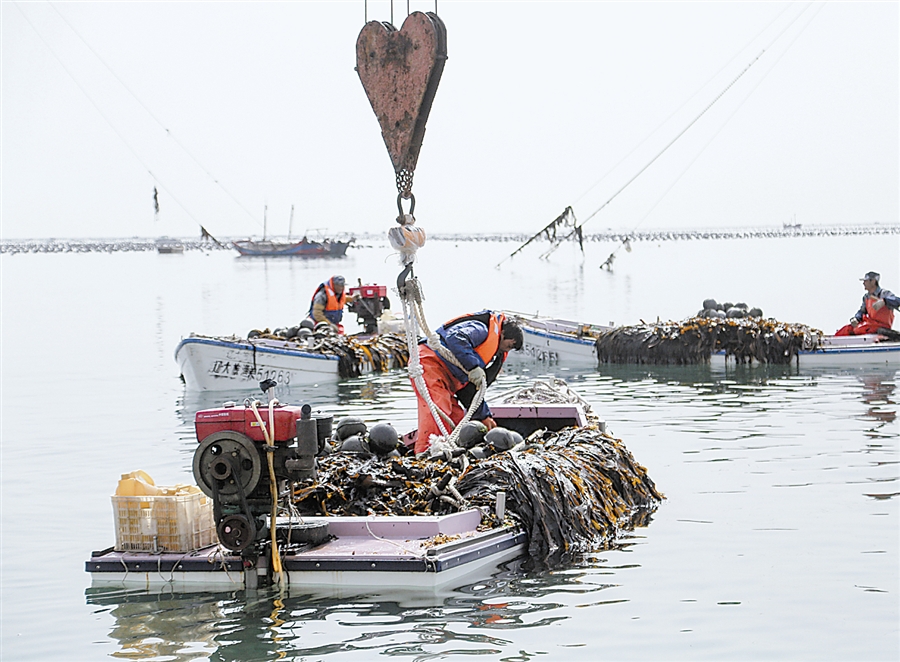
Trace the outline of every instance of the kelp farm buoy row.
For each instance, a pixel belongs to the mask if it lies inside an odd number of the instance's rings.
[[[742,318],[718,318],[694,317],[678,322],[669,322],[620,327],[601,333],[595,342],[600,363],[673,364],[697,364],[709,362],[713,353],[723,352],[741,364],[755,359],[761,363],[788,364],[802,351],[814,351],[822,344],[823,332],[805,325],[779,322],[775,320],[748,317]]]
[[[337,335],[326,325],[313,331],[300,327],[293,327],[289,329],[263,330],[253,330],[248,333],[248,340],[260,339],[279,340],[287,343],[300,351],[313,354],[338,356],[338,374],[341,379],[361,376],[363,364],[370,365],[375,373],[404,367],[408,364],[409,353],[404,336],[390,333],[371,336],[353,336]]]
[[[482,459],[462,448],[428,459],[410,456],[386,457],[340,452],[318,457],[318,479],[314,485],[295,488],[293,503],[301,515],[425,515],[442,514],[477,507],[484,513],[482,528],[501,526],[494,509],[498,492],[506,492],[506,520],[516,521],[529,535],[529,555],[535,563],[554,563],[575,554],[611,544],[620,530],[644,524],[663,498],[643,467],[636,462],[623,443],[593,425],[581,428],[571,427],[554,432],[539,429],[513,448]]]

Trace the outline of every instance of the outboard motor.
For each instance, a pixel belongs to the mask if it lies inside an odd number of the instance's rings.
[[[277,486],[317,478],[315,457],[319,446],[316,419],[312,417],[310,405],[288,406],[275,402],[272,408],[274,425],[269,423],[269,406],[259,403],[255,414],[249,400],[241,407],[232,402],[220,408],[198,411],[195,416],[195,427],[199,444],[193,457],[193,474],[199,488],[213,500],[216,528],[220,543],[232,551],[241,552],[265,536],[265,518],[270,514],[272,506],[271,481],[266,454],[271,449]],[[273,448],[268,449],[259,418],[271,433]]]

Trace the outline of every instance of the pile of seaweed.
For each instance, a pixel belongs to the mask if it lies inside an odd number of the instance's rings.
[[[509,450],[491,449],[492,454],[482,458],[461,448],[446,451],[434,457],[391,456],[338,452],[318,458],[318,480],[312,485],[295,487],[292,501],[301,515],[425,515],[444,514],[476,507],[483,511],[482,528],[501,526],[494,509],[498,491],[506,492],[506,524],[512,519],[529,534],[529,552],[535,563],[556,563],[574,554],[611,545],[620,530],[644,524],[663,498],[643,467],[637,463],[622,442],[592,426],[572,427],[553,432],[540,429]]]
[[[755,359],[761,363],[788,364],[802,351],[814,351],[822,344],[823,332],[805,325],[779,322],[773,319],[751,318],[715,318],[694,317],[681,321],[619,327],[602,333],[595,342],[599,361],[607,363],[669,364],[696,364],[708,362],[713,353],[724,351],[727,357],[733,357],[739,363],[746,363]]]
[[[383,372],[393,369],[406,367],[409,359],[409,352],[404,335],[390,333],[374,335],[346,336],[335,333],[330,326],[325,325],[315,330],[300,326],[286,329],[264,330],[253,330],[248,333],[248,339],[269,339],[283,341],[295,346],[296,349],[304,352],[338,357],[338,370],[340,379],[361,376],[364,366],[375,372]]]

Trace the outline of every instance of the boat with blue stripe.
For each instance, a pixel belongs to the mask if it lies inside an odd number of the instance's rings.
[[[615,327],[580,323],[569,320],[508,312],[507,316],[516,320],[522,329],[524,337],[523,355],[539,361],[573,367],[599,364],[595,341],[603,332],[610,331]],[[888,339],[883,335],[870,334],[855,336],[825,336],[816,350],[798,352],[797,360],[800,365],[829,366],[843,367],[857,365],[900,365],[900,342]],[[733,357],[726,357],[725,352],[720,350],[709,358],[715,363],[735,361]]]

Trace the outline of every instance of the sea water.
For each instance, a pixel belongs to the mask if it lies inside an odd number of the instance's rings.
[[[515,563],[435,597],[400,591],[374,594],[195,592],[94,588],[83,566],[92,551],[110,546],[115,538],[110,498],[122,473],[142,469],[161,485],[191,481],[194,412],[221,404],[223,395],[185,392],[172,354],[180,338],[191,333],[244,335],[249,329],[294,325],[305,315],[314,286],[334,274],[393,287],[400,267],[384,241],[359,242],[343,260],[249,259],[227,252],[2,255],[2,272],[2,624],[0,656],[4,660],[262,660],[483,659],[497,660],[696,659],[897,659],[900,655],[900,512],[897,369],[880,366],[823,369],[793,366],[664,367],[612,366],[580,370],[544,366],[513,357],[489,393],[488,400],[540,377],[561,376],[606,420],[667,497],[647,526],[624,534],[618,545],[554,570],[526,573]],[[516,243],[430,241],[421,252],[415,269],[425,289],[427,322],[434,326],[464,312],[501,308],[603,324],[680,319],[697,312],[705,298],[745,302],[782,321],[806,323],[830,332],[845,323],[859,305],[865,271],[881,271],[884,286],[900,291],[900,242],[896,236],[642,243],[618,252],[612,272],[599,268],[616,245],[587,243],[584,254],[566,245],[545,261],[529,250],[495,269]],[[415,426],[415,399],[401,371],[278,394],[285,400],[408,430]]]

